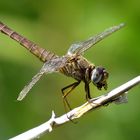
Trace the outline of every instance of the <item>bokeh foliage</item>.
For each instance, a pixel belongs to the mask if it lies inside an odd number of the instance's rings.
[[[109,83],[109,90],[125,82],[138,75],[140,71],[139,61],[140,49],[140,30],[139,26],[140,20],[140,2],[137,0],[106,0],[102,1],[94,0],[73,0],[69,1],[59,0],[21,0],[23,1],[15,0],[0,0],[0,20],[9,26],[38,44],[43,47],[60,55],[65,54],[70,44],[76,41],[84,40],[90,36],[102,31],[106,28],[125,21],[126,27],[106,39],[98,44],[93,48],[86,52],[85,57],[97,65],[101,65],[107,68],[110,74]],[[0,139],[7,139],[38,125],[49,119],[52,110],[54,110],[58,116],[64,113],[64,109],[61,96],[61,88],[75,81],[60,74],[55,74],[44,76],[30,92],[30,94],[21,102],[17,102],[16,98],[18,94],[23,87],[41,67],[42,63],[18,44],[0,33]],[[140,139],[140,115],[139,102],[140,96],[138,87],[129,92],[129,103],[120,106],[112,105],[90,113],[79,119],[76,125],[69,123],[60,127],[48,135],[43,136],[41,140],[49,139],[53,140],[58,139],[65,139],[69,140],[73,139],[88,140],[94,139],[95,140],[119,140]],[[83,83],[70,95],[69,100],[73,107],[82,104],[85,100],[85,94],[83,88]],[[97,91],[91,83],[91,92],[93,97],[106,92],[104,91]]]

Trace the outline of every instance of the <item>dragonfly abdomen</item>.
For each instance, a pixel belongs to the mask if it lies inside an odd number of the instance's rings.
[[[58,57],[58,56],[51,52],[44,49],[40,47],[36,44],[24,37],[11,29],[7,26],[1,22],[0,23],[0,31],[5,34],[9,36],[11,38],[16,41],[28,50],[37,57],[40,58],[41,61],[45,62],[54,58]]]

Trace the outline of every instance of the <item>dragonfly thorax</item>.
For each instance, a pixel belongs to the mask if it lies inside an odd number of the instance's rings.
[[[95,68],[94,64],[91,63],[86,59],[80,55],[81,56],[74,56],[69,59],[68,60],[64,66],[59,69],[60,72],[65,75],[73,78],[77,80],[78,81],[87,81],[89,83],[90,80],[91,82],[91,73],[94,68]]]

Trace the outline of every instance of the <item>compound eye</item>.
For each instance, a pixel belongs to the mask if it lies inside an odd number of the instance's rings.
[[[102,78],[102,74],[99,69],[95,68],[92,72],[91,81],[95,84],[99,83]]]

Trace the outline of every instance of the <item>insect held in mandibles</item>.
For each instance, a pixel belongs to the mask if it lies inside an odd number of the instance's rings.
[[[100,66],[96,66],[83,57],[84,52],[106,37],[110,35],[124,26],[124,24],[122,23],[116,26],[111,27],[100,33],[84,41],[76,43],[71,45],[67,52],[64,56],[59,56],[55,54],[40,47],[31,41],[16,32],[11,29],[6,25],[1,22],[0,23],[0,31],[19,43],[36,56],[40,58],[40,60],[44,62],[44,64],[40,70],[32,79],[23,89],[20,93],[17,99],[18,101],[22,100],[41,77],[44,73],[45,74],[56,72],[59,72],[69,77],[75,78],[76,82],[67,86],[62,89],[63,98],[66,103],[70,109],[71,109],[69,104],[66,98],[69,93],[80,84],[81,81],[84,82],[85,86],[86,99],[89,100],[91,99],[89,85],[92,82],[100,91],[103,87],[106,91],[107,87],[107,80],[109,75],[105,68],[104,68]]]

